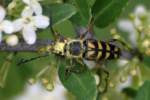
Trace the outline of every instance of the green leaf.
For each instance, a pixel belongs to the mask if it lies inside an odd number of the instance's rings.
[[[44,6],[43,8],[44,14],[51,17],[52,22],[53,26],[54,24],[58,24],[68,19],[76,13],[76,8],[73,6],[69,4],[51,4],[53,5]]]
[[[72,17],[71,18],[70,20],[73,24],[79,26],[77,25],[81,26],[79,25],[83,26],[86,26],[88,22],[86,20],[82,19],[82,18],[78,12],[77,14]]]
[[[63,3],[63,0],[43,0],[39,3],[43,3],[41,4],[45,5],[53,4],[60,3],[58,4]]]
[[[95,19],[95,22],[96,26],[100,27],[101,28],[105,27],[115,20],[117,16],[119,16],[121,12],[126,5],[129,0],[96,0],[96,1],[92,8],[92,13]]]
[[[122,91],[122,93],[126,94],[128,97],[134,98],[136,95],[137,93],[137,89],[136,91],[135,89],[131,87],[127,87],[128,88],[124,88]]]
[[[87,25],[89,21],[90,17],[90,7],[92,4],[93,3],[88,1],[90,0],[74,0],[70,2],[77,8],[78,12],[76,15],[71,18],[71,20],[74,24],[79,25]]]
[[[76,3],[75,3],[79,13],[82,18],[88,21],[88,20],[90,16],[89,13],[90,15],[90,8],[88,3],[87,0],[75,0]]]
[[[150,100],[150,81],[145,81],[145,82],[140,88],[137,94],[137,95],[134,100]]]
[[[0,96],[1,100],[3,97],[3,100],[10,100],[10,98],[14,97],[23,91],[25,85],[27,81],[27,77],[26,76],[30,75],[30,72],[29,71],[23,72],[24,68],[26,71],[27,69],[26,67],[22,67],[21,69],[21,67],[16,65],[16,62],[19,60],[16,60],[16,55],[14,54],[9,54],[6,58],[5,60],[4,57],[5,58],[4,56],[3,58],[1,56],[0,59],[3,63],[5,63],[6,63],[5,68],[6,67],[8,67],[3,69],[2,67],[4,67],[4,66],[3,66],[0,64],[1,71],[4,71],[5,77],[4,81],[5,81],[3,85],[5,87],[1,88],[3,87],[0,87]],[[1,72],[1,77],[3,76]],[[4,59],[4,60],[4,62],[3,62],[2,58],[3,59]],[[7,71],[7,76],[6,74]],[[2,52],[1,55],[2,56]]]
[[[96,0],[87,0],[88,3],[90,7],[92,7]]]
[[[143,61],[146,66],[150,68],[150,56],[144,56],[144,57]]]
[[[68,90],[70,92],[74,95],[76,96],[77,100],[96,100],[97,92],[97,90],[95,80],[91,73],[87,70],[84,71],[80,73],[72,73],[69,75],[67,77],[65,72],[66,68],[65,64],[61,64],[61,66],[59,66],[59,77],[62,83]],[[78,66],[76,68],[78,69],[79,68],[84,66]]]

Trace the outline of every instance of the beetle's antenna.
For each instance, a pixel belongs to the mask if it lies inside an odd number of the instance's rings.
[[[46,55],[42,55],[28,59],[21,59],[17,65],[20,65],[34,60],[44,57],[49,56],[49,54],[44,54]]]
[[[93,33],[94,19],[94,17],[92,15],[91,17],[88,24],[88,31],[91,33]]]
[[[94,29],[93,31],[94,23],[94,17],[92,15],[90,19],[89,20],[89,21],[86,31],[84,32],[85,33],[80,35],[80,39],[89,38],[94,38]]]

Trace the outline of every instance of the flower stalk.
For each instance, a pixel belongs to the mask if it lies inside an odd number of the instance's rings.
[[[12,62],[13,56],[14,58],[14,53],[10,53],[6,58],[6,59],[0,69],[0,87],[3,87],[1,88],[5,87],[5,85],[8,73]]]

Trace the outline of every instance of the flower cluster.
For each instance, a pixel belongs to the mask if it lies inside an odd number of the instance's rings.
[[[16,46],[19,40],[17,35],[14,34],[20,32],[22,34],[23,38],[26,42],[27,44],[31,45],[35,43],[36,41],[36,31],[39,27],[39,29],[44,29],[48,27],[50,23],[49,18],[46,16],[42,15],[42,8],[39,2],[39,0],[22,0],[23,3],[25,3],[25,6],[22,11],[19,18],[12,21],[5,19],[6,15],[6,11],[1,5],[0,8],[0,42],[4,39],[1,37],[3,37],[2,33],[9,34],[6,39],[6,43],[11,46]],[[11,4],[10,2],[11,7],[14,2],[13,0]],[[9,5],[8,7],[10,7]]]
[[[118,30],[116,29],[115,28],[111,30],[111,32],[113,36],[113,38],[120,40],[125,43],[126,43],[126,47],[122,47],[124,50],[128,46],[127,51],[128,49],[128,48],[135,49],[142,53],[142,56],[150,56],[150,12],[142,5],[138,5],[134,10],[134,12],[130,13],[128,18],[126,19],[122,19],[118,21],[117,26]],[[109,85],[111,88],[115,88],[118,91],[123,91],[125,88],[132,87],[132,85],[139,87],[140,86],[144,83],[142,76],[144,76],[141,70],[141,67],[143,63],[138,57],[135,56],[131,59],[119,59],[118,61],[118,65],[119,71],[118,69],[117,75],[112,78]],[[118,29],[123,35],[130,36],[128,37],[123,37],[119,34]],[[136,78],[136,82],[134,81]]]
[[[120,20],[118,24],[118,28],[122,31],[129,34],[130,43],[131,43],[133,47],[139,48],[141,52],[145,53],[146,55],[150,55],[150,14],[148,10],[144,7],[144,6],[140,5],[136,7],[133,13],[129,15],[130,18],[128,19]]]

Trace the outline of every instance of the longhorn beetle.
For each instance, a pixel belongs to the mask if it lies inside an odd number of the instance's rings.
[[[52,27],[51,26],[51,30],[55,40],[53,41],[55,42],[51,45],[45,46],[47,47],[43,47],[39,50],[47,53],[48,53],[48,54],[33,58],[32,58],[28,60],[22,60],[18,63],[20,64],[25,63],[32,60],[42,57],[48,56],[49,54],[49,53],[53,53],[57,55],[62,56],[71,60],[74,59],[78,62],[82,64],[83,64],[84,60],[89,61],[100,62],[104,60],[109,60],[119,58],[121,55],[121,49],[117,46],[113,44],[110,42],[101,41],[97,40],[92,37],[90,38],[86,38],[87,34],[92,34],[93,29],[92,26],[92,18],[89,25],[89,28],[88,26],[87,31],[85,33],[80,35],[79,38],[74,39],[68,38],[66,38],[62,36],[57,32],[56,33]],[[104,70],[104,71],[107,75],[107,78],[105,79],[106,83],[106,86],[104,90],[102,91],[106,91],[107,89],[107,82],[109,75],[108,71]],[[69,70],[70,68],[66,69],[67,74],[69,72],[77,72],[79,71],[74,71],[71,67]]]

